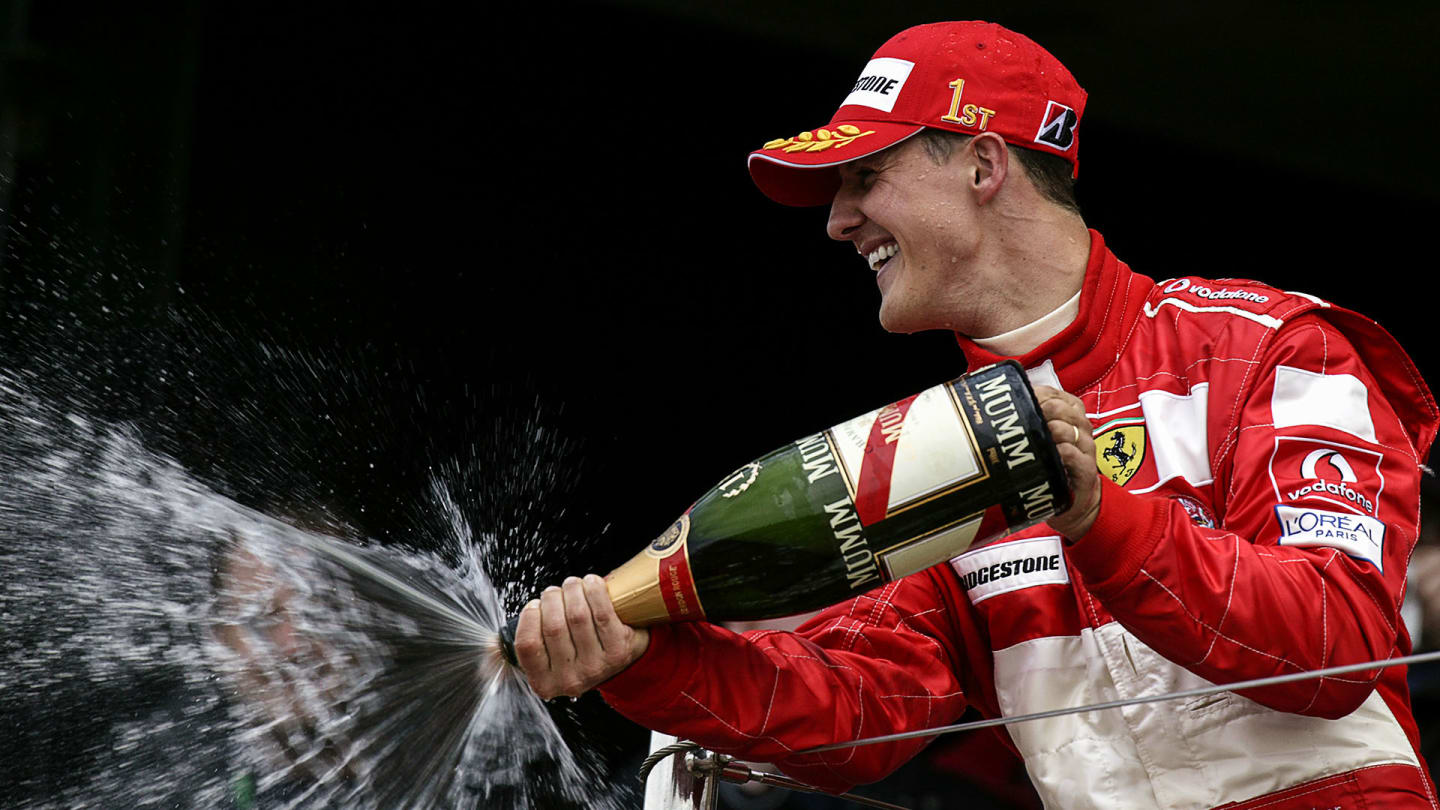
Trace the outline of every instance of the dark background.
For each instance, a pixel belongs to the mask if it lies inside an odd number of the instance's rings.
[[[240,498],[289,510],[322,509],[363,534],[406,542],[407,516],[434,469],[451,463],[475,491],[480,528],[556,542],[524,587],[618,564],[729,470],[779,444],[964,372],[963,361],[948,335],[893,336],[878,328],[873,277],[850,247],[824,238],[824,211],[777,207],[750,186],[743,159],[762,142],[824,124],[875,47],[904,26],[954,17],[991,19],[1026,33],[1056,53],[1092,95],[1084,118],[1079,193],[1087,220],[1135,270],[1153,276],[1252,277],[1329,298],[1380,319],[1433,379],[1432,226],[1440,210],[1439,115],[1434,98],[1440,6],[1410,1],[1363,9],[1352,3],[976,3],[736,2],[690,6],[650,0],[557,4],[186,2],[121,3],[0,0],[0,306],[6,363],[112,419],[144,425],[156,443]]]
[[[768,202],[748,182],[743,158],[757,144],[823,123],[875,46],[902,26],[954,16],[994,19],[1030,34],[1064,60],[1092,94],[1083,126],[1080,196],[1088,220],[1131,267],[1153,276],[1253,277],[1330,298],[1382,320],[1433,377],[1429,330],[1430,227],[1440,206],[1440,165],[1430,153],[1440,122],[1433,98],[1440,10],[1417,2],[1361,11],[1341,2],[1255,9],[1248,3],[1118,3],[1080,10],[1065,4],[726,3],[688,8],[638,0],[505,8],[436,4],[157,2],[144,5],[6,0],[0,38],[0,299],[12,358],[34,356],[77,369],[75,353],[100,356],[86,376],[117,384],[190,372],[197,356],[216,367],[202,376],[218,422],[229,386],[266,400],[264,365],[239,356],[253,340],[314,355],[332,377],[385,377],[384,394],[325,379],[329,394],[410,422],[414,399],[510,419],[539,403],[553,429],[585,445],[571,461],[597,468],[576,496],[603,512],[625,554],[728,469],[790,438],[961,373],[963,362],[947,335],[893,336],[878,328],[873,278],[851,247],[824,238],[822,209],[790,210]],[[369,455],[382,452],[389,480],[415,463],[392,425],[374,424]],[[107,404],[120,418],[153,413],[175,391]],[[439,454],[477,439],[423,417]],[[178,313],[191,324],[179,341],[159,326]],[[354,461],[338,446],[326,453],[337,466]],[[170,421],[197,420],[182,402]]]

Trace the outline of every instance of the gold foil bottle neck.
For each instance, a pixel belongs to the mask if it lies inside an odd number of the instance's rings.
[[[617,614],[624,623],[634,626],[644,626],[672,621],[661,590],[660,567],[661,561],[676,553],[685,553],[689,527],[689,514],[681,517],[639,553],[607,575],[606,584]]]

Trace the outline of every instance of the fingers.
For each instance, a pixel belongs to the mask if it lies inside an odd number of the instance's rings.
[[[587,662],[604,660],[604,649],[587,591],[581,579],[572,576],[567,578],[562,585],[565,617],[578,661]]]
[[[1081,401],[1072,395],[1049,386],[1037,386],[1035,392],[1048,428],[1068,477],[1073,496],[1072,507],[1048,521],[1051,527],[1073,541],[1084,535],[1092,525],[1098,513],[1101,488],[1095,457],[1096,450],[1091,426]]]
[[[1094,446],[1090,423],[1085,413],[1083,405],[1079,399],[1063,391],[1046,386],[1038,386],[1036,390],[1037,398],[1053,439],[1057,445],[1072,445],[1084,453],[1093,453]]]
[[[645,653],[649,643],[649,631],[644,628],[635,628],[623,623],[616,612],[604,579],[597,575],[591,574],[584,579],[584,591],[591,608],[594,624],[604,652],[605,668],[601,679],[607,679],[627,667]]]
[[[548,588],[524,609],[517,624],[514,642],[516,658],[537,695],[546,700],[562,695],[577,697],[618,673],[641,655],[648,646],[649,633],[625,625],[616,614],[603,578],[592,574],[583,579],[570,576],[561,586]]]
[[[627,627],[618,618],[603,579],[596,574],[588,574],[583,581],[583,596],[589,606],[598,643],[608,658],[623,649]]]
[[[564,593],[560,587],[550,586],[543,591],[540,598],[541,635],[549,657],[549,668],[551,672],[561,671],[575,661],[576,651],[567,622]]]
[[[1095,447],[1091,425],[1079,399],[1065,392],[1044,386],[1037,388],[1037,396],[1052,439],[1055,443],[1072,482],[1073,486],[1095,469],[1094,457]]]
[[[513,644],[517,662],[523,671],[533,678],[534,674],[546,673],[550,668],[549,654],[541,635],[541,604],[538,599],[530,601],[522,610],[517,625]]]
[[[516,628],[515,645],[516,658],[538,696],[547,700],[563,695],[577,697],[589,688],[586,677],[604,655],[581,579],[569,577],[561,587],[549,586],[523,610]]]

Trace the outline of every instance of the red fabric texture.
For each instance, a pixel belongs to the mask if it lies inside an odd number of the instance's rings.
[[[600,689],[609,703],[636,721],[748,759],[774,762],[796,777],[833,791],[881,778],[925,745],[921,739],[803,756],[792,752],[824,744],[951,723],[970,705],[987,717],[999,715],[992,653],[1037,637],[1073,635],[1113,620],[1175,664],[1217,684],[1407,654],[1411,644],[1398,614],[1418,525],[1419,470],[1440,421],[1434,400],[1402,350],[1371,321],[1320,301],[1245,281],[1158,284],[1125,268],[1092,231],[1092,253],[1076,323],[1019,360],[1031,369],[1048,363],[1064,388],[1080,397],[1098,427],[1146,391],[1169,397],[1203,390],[1208,482],[1163,477],[1153,451],[1126,482],[1105,481],[1099,517],[1088,534],[1066,550],[1071,583],[1028,588],[1022,598],[973,604],[951,566],[936,566],[823,612],[792,633],[754,632],[738,635],[703,623],[655,627],[647,654]],[[1302,495],[1287,453],[1321,463],[1333,446],[1343,446],[1359,513],[1384,524],[1383,542],[1372,561],[1333,548],[1281,544],[1283,507],[1335,509],[1334,494]],[[1246,691],[1243,696],[1278,711],[1332,718],[1345,716],[1377,689],[1418,751],[1402,667]],[[1275,426],[1270,407],[1278,374],[1350,375],[1364,384],[1374,441],[1332,427],[1309,424]],[[1282,793],[1312,803],[1361,791],[1375,807],[1437,807],[1424,765],[1359,769],[1312,793],[1284,791],[1241,807],[1291,807]],[[961,338],[971,368],[1001,359]],[[1045,534],[1043,525],[1002,542]],[[1196,514],[1214,515],[1214,526],[1197,524]],[[1180,497],[1204,508],[1187,511]]]

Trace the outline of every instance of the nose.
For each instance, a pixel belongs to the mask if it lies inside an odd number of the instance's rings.
[[[865,221],[865,217],[858,207],[858,196],[845,184],[838,190],[832,202],[826,230],[830,238],[839,241],[849,241],[855,232]]]

